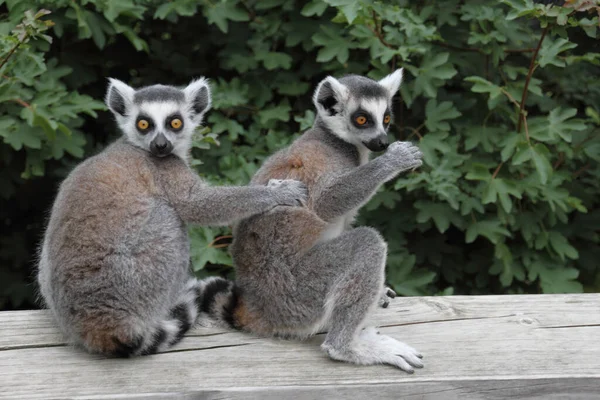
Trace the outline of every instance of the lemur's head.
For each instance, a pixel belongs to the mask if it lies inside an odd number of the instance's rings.
[[[400,87],[403,71],[399,69],[379,81],[375,81],[366,77],[355,75],[348,75],[338,80],[330,76],[320,82],[315,92],[313,99],[320,121],[334,134],[343,140],[360,148],[365,148],[371,151],[382,151],[388,147],[387,131],[392,117],[391,111],[392,99]]]
[[[207,81],[203,78],[193,81],[186,87],[182,89],[158,84],[141,88],[137,90],[118,80],[110,78],[106,99],[106,104],[115,116],[119,126],[130,142],[156,156],[163,157],[172,153],[186,160],[191,146],[191,139],[195,128],[201,124],[204,114],[210,107],[211,102],[210,91]]]

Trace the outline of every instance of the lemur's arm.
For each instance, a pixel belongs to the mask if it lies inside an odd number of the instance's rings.
[[[316,193],[311,193],[311,199],[312,208],[319,217],[325,221],[331,221],[363,205],[370,200],[380,185],[391,179],[401,172],[418,167],[422,164],[421,158],[422,154],[417,147],[407,142],[395,142],[390,145],[386,153],[361,166],[356,168],[350,172],[335,178],[323,188]]]
[[[157,161],[157,167],[162,188],[170,203],[185,222],[206,225],[228,225],[240,220],[269,210],[276,206],[281,205],[295,206],[306,200],[307,191],[305,186],[301,182],[289,180],[283,181],[279,186],[209,186],[179,159],[174,157]]]

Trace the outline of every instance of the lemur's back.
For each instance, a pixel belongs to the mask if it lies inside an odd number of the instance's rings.
[[[331,225],[319,218],[313,209],[313,201],[334,177],[341,175],[358,166],[358,153],[351,148],[319,127],[315,127],[305,133],[287,148],[276,153],[267,159],[251,181],[251,185],[265,185],[272,179],[292,179],[302,181],[308,188],[308,200],[305,207],[278,207],[266,213],[254,216],[239,223],[234,232],[234,241],[231,248],[237,271],[254,271],[259,274],[264,273],[261,269],[269,263],[265,258],[281,258],[298,256],[316,244]],[[285,265],[286,261],[282,259],[280,265]]]
[[[106,246],[123,240],[123,236],[128,230],[128,225],[137,224],[151,208],[152,197],[158,193],[151,174],[149,165],[143,151],[119,141],[111,146],[105,151],[87,160],[74,169],[62,184],[54,206],[48,229],[48,234],[50,238],[49,249],[53,251],[50,256],[67,259],[71,257],[62,252],[67,249],[54,248],[54,244],[61,246],[59,242],[68,239],[83,246]],[[69,223],[76,221],[85,221],[85,223]],[[58,236],[56,231],[61,231]]]
[[[181,285],[171,283],[183,281],[189,261],[188,241],[183,223],[164,199],[153,172],[154,166],[149,160],[148,153],[120,140],[103,152],[87,160],[74,169],[61,186],[52,211],[40,260],[40,287],[42,294],[68,336],[76,338],[91,325],[101,325],[104,321],[107,330],[115,329],[103,318],[103,307],[118,309],[124,302],[141,319],[153,319],[158,310],[163,313]],[[145,293],[166,293],[165,297],[158,296],[152,302],[156,307],[150,313],[147,299],[138,299],[142,286]],[[116,281],[124,282],[119,292],[106,283]],[[138,278],[128,283],[128,277],[135,273]],[[138,274],[146,268],[149,274]],[[165,291],[165,286],[171,285],[172,289]],[[57,281],[65,284],[51,285]]]

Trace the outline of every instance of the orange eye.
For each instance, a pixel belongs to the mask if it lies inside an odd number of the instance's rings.
[[[389,124],[391,120],[391,116],[388,114],[389,115],[385,115],[384,119],[384,123],[387,124]]]
[[[355,121],[358,125],[362,125],[366,124],[367,120],[368,119],[364,116],[359,116],[355,118]]]
[[[137,122],[137,126],[140,130],[144,130],[148,129],[149,125],[149,123],[147,120],[143,119],[142,119]]]
[[[176,118],[172,120],[171,120],[170,124],[173,129],[179,129],[182,127],[183,123],[180,119]]]

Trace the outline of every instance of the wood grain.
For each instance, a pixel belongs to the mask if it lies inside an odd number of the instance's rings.
[[[339,398],[416,399],[498,399],[513,398],[542,399],[600,399],[600,294],[574,295],[416,297],[395,299],[388,309],[380,309],[372,316],[373,324],[380,326],[380,330],[419,349],[424,355],[425,368],[411,375],[387,366],[357,366],[331,361],[319,349],[323,334],[303,342],[261,338],[220,329],[195,328],[179,345],[162,354],[131,359],[108,359],[87,354],[66,344],[47,311],[0,312],[0,398],[20,399],[57,398],[96,399],[128,398],[145,399],[173,398],[182,399],[335,399]]]

